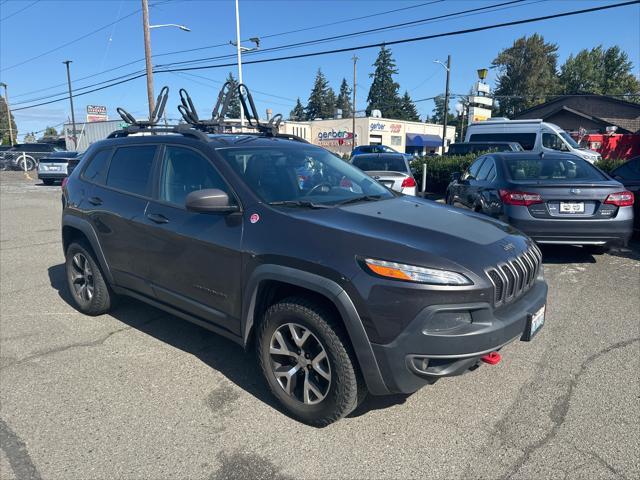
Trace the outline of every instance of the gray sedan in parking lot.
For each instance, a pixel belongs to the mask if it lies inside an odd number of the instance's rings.
[[[596,250],[604,250],[610,246],[626,245],[632,233],[634,194],[626,189],[623,185],[584,160],[571,154],[555,154],[495,153],[478,157],[462,175],[456,173],[447,190],[446,199],[448,204],[474,210],[502,220],[518,228],[539,243],[586,245]]]
[[[380,153],[376,154],[361,154],[352,158],[351,163],[385,186],[395,191],[409,195],[416,196],[416,188],[417,184],[414,178],[408,161],[405,155],[398,153]]]

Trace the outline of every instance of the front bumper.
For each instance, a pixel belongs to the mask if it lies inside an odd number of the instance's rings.
[[[396,339],[388,344],[371,344],[387,388],[394,393],[411,393],[440,377],[460,375],[478,364],[482,356],[522,337],[527,327],[528,318],[546,304],[547,285],[540,276],[535,282],[532,288],[514,302],[496,309],[488,303],[481,303],[450,305],[435,305],[423,309]],[[438,312],[470,311],[472,322],[450,330],[437,332],[429,329],[430,322]]]

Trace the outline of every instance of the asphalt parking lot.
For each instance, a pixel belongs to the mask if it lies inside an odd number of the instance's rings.
[[[251,355],[223,338],[134,300],[125,300],[113,314],[92,318],[77,313],[68,303],[59,230],[60,186],[46,187],[18,172],[1,172],[0,197],[1,245],[0,262],[0,479],[97,479],[354,478],[531,479],[640,478],[640,245],[595,257],[576,247],[545,248],[545,273],[550,286],[546,324],[533,343],[514,343],[503,349],[503,362],[496,366],[485,366],[465,376],[443,380],[408,397],[370,398],[347,419],[320,430],[303,425],[280,412],[269,394]]]

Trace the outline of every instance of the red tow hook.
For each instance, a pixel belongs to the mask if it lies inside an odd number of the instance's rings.
[[[491,365],[495,365],[499,363],[501,360],[501,356],[499,352],[495,351],[481,357],[481,360],[486,363]]]

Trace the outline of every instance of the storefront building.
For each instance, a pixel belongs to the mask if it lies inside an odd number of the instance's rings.
[[[383,144],[391,147],[399,152],[423,155],[431,153],[441,153],[442,135],[443,127],[440,125],[372,117],[357,117],[355,121],[355,145]],[[281,132],[299,136],[312,143],[321,146],[341,155],[350,153],[354,146],[353,137],[353,120],[350,118],[338,119],[318,120],[301,122],[287,121],[281,127]],[[455,127],[451,126],[447,128],[447,146],[455,140]]]

